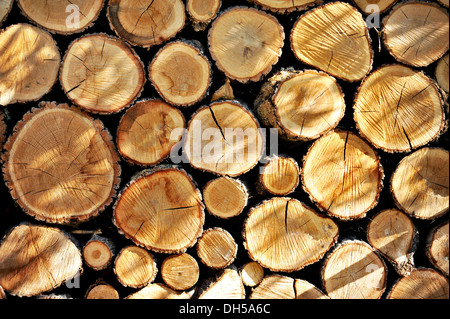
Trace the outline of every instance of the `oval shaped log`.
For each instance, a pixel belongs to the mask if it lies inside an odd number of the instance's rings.
[[[356,126],[360,133],[364,137],[376,147],[388,152],[405,152],[426,144],[436,138],[441,133],[444,123],[443,103],[437,87],[432,80],[420,72],[399,64],[395,64],[382,67],[370,74],[362,83],[358,90],[353,107]]]
[[[278,13],[289,13],[296,10],[304,10],[311,6],[319,4],[323,2],[323,0],[249,0],[262,7],[263,9],[272,11]]]
[[[204,208],[201,195],[190,176],[183,170],[175,168],[160,168],[153,171],[145,171],[137,175],[124,189],[115,203],[113,221],[123,235],[131,240],[136,244],[156,252],[171,253],[181,253],[196,243],[198,237],[202,234],[204,221]]]
[[[428,235],[426,249],[426,254],[431,263],[439,270],[448,277],[449,275],[449,220],[431,230]]]
[[[363,218],[369,210],[377,205],[384,175],[378,156],[368,143],[352,132],[348,131],[335,130],[320,138],[311,145],[304,159],[301,177],[303,188],[320,209],[337,218],[344,220],[349,220]]]
[[[449,152],[441,148],[433,148],[427,147],[418,150],[402,159],[399,163],[391,178],[390,187],[393,199],[398,207],[410,216],[421,219],[434,219],[448,212],[449,208]]]
[[[60,230],[56,228],[26,224],[22,224],[13,228],[5,237],[0,246],[0,285],[5,291],[14,296],[25,297],[37,296],[45,292],[50,291],[58,287],[65,282],[75,277],[82,269],[82,261],[80,251],[71,239]]]
[[[276,63],[281,55],[284,38],[284,30],[282,26],[275,17],[257,9],[245,7],[234,7],[220,14],[212,24],[208,34],[209,51],[217,66],[228,77],[243,83],[250,81],[258,81],[271,70],[272,66]]]
[[[344,95],[341,88],[335,79],[326,73],[313,70],[296,71],[284,70],[277,73],[267,80],[255,101],[255,113],[265,126],[277,128],[281,137],[289,141],[306,141],[318,138],[336,127],[344,115],[345,109]]]
[[[447,93],[449,93],[449,54],[447,54],[438,60],[435,70],[435,77],[437,82],[442,89]]]
[[[189,18],[192,20],[194,29],[196,31],[201,31],[205,30],[209,23],[216,17],[219,10],[222,4],[222,0],[186,0],[186,10],[189,15]]]
[[[65,0],[54,0],[50,1],[44,0],[18,0],[18,4],[23,14],[36,24],[50,31],[66,35],[81,32],[92,25],[97,18],[104,5],[104,0],[73,0],[69,1]]]
[[[156,165],[168,157],[173,147],[181,141],[183,130],[186,126],[185,118],[180,110],[158,99],[140,101],[127,110],[122,117],[119,123],[117,131],[117,147],[120,154],[127,160],[132,163],[140,165]]]
[[[198,240],[197,247],[197,254],[203,264],[204,264],[210,268],[219,269],[229,266],[236,258],[238,247],[234,239],[229,232],[221,228],[216,227],[214,228],[210,228],[204,231],[202,235]]]
[[[369,223],[367,229],[367,238],[370,245],[376,249],[392,263],[395,269],[401,276],[408,276],[414,268],[414,261],[413,257],[414,253],[414,247],[416,232],[413,222],[407,215],[396,209],[386,209],[376,214]]]
[[[219,101],[200,108],[193,114],[189,123],[184,144],[184,150],[189,163],[195,168],[220,175],[226,175],[235,177],[245,173],[255,166],[260,159],[262,155],[264,143],[264,138],[257,121],[250,111],[249,111],[236,101]]]
[[[383,21],[383,27],[382,31],[384,44],[395,59],[402,63],[418,67],[422,67],[427,66],[441,57],[449,48],[449,16],[448,11],[436,4],[425,2],[410,2],[406,3],[401,3],[395,6]]]
[[[209,213],[220,218],[227,219],[239,215],[247,205],[249,195],[244,184],[238,180],[225,176],[221,176],[208,182],[203,189],[203,193],[204,203]]]
[[[377,254],[370,245],[362,241],[357,240],[355,241],[346,241],[341,244],[326,257],[322,271],[322,281],[325,291],[330,298],[335,299],[380,299],[386,287],[387,268],[383,260]]]
[[[126,246],[120,251],[115,260],[114,267],[114,272],[119,282],[125,287],[142,288],[155,280],[157,272],[157,266],[153,256],[146,250],[140,247],[134,246]]]
[[[394,285],[386,298],[388,299],[449,299],[449,280],[441,274],[433,269],[423,268],[419,268],[413,270],[409,276],[400,278]]]
[[[94,34],[81,37],[71,43],[64,57],[60,75],[60,82],[65,93],[74,103],[90,112],[105,114],[116,113],[129,106],[140,94],[146,81],[144,67],[139,57],[131,47],[119,39],[103,34]]]
[[[0,34],[0,46],[2,50],[0,57],[0,105],[4,106],[18,102],[21,103],[38,100],[50,91],[57,79],[61,58],[57,44],[49,33],[32,25],[19,23],[11,25]]]
[[[336,242],[338,235],[338,225],[330,218],[323,217],[296,199],[284,197],[276,197],[265,201],[250,210],[248,217],[244,225],[243,236],[245,241],[244,246],[253,260],[257,261],[264,267],[274,271],[290,272],[299,270],[308,265],[317,262]]]
[[[284,156],[273,156],[268,159],[266,164],[261,169],[259,177],[259,183],[263,190],[264,191],[274,195],[278,195],[283,196],[291,193],[295,190],[299,183],[300,177],[300,169],[297,163],[293,158]]]
[[[180,41],[172,41],[159,50],[153,59],[149,67],[149,77],[153,85],[164,100],[170,104],[183,107],[189,106],[199,102],[205,97],[209,88],[211,80],[211,68],[208,60],[198,48],[186,42]]]
[[[111,137],[99,120],[95,120],[75,107],[70,107],[65,104],[57,104],[53,102],[42,102],[39,108],[34,108],[23,117],[16,126],[13,134],[5,145],[6,152],[3,156],[4,161],[3,174],[12,196],[26,213],[40,220],[53,223],[60,223],[81,222],[98,215],[107,206],[111,203],[119,183],[120,167]]]
[[[199,267],[197,262],[190,254],[183,253],[183,254],[168,256],[163,262],[161,268],[161,275],[163,280],[167,285],[173,289],[178,290],[186,290],[192,288],[197,282],[199,278]]]
[[[346,3],[337,1],[310,10],[299,18],[292,29],[290,38],[291,48],[298,59],[303,62],[344,80],[349,81],[358,81],[365,77],[370,71],[372,67],[372,52],[370,40],[366,23],[357,9]]]
[[[184,27],[186,18],[184,3],[180,0],[148,0],[137,2],[133,0],[109,0],[107,8],[107,15],[112,29],[118,36],[132,44],[143,47],[148,47],[160,44],[175,36]]]

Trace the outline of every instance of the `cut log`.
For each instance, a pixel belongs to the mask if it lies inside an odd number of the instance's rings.
[[[174,41],[169,43],[159,50],[153,59],[149,67],[149,77],[153,85],[164,100],[170,104],[183,107],[189,106],[199,102],[205,97],[209,88],[211,80],[211,68],[208,60],[199,49],[189,43],[182,41]]]
[[[381,298],[386,286],[387,268],[384,262],[378,255],[373,248],[363,241],[355,240],[357,241],[346,241],[336,247],[336,249],[327,256],[322,271],[322,281],[325,291],[330,298],[335,299],[377,299]]]
[[[199,278],[199,267],[197,261],[189,254],[184,253],[179,255],[173,255],[166,258],[163,262],[161,268],[161,276],[164,282],[171,288],[175,290],[186,290],[192,288],[197,282]]]
[[[131,47],[119,39],[103,34],[82,36],[71,43],[64,57],[60,75],[60,82],[65,93],[75,104],[93,113],[109,114],[118,112],[130,105],[140,94],[146,81],[144,67],[139,57]]]
[[[369,223],[367,229],[367,238],[370,245],[379,251],[388,261],[392,263],[397,273],[403,276],[408,276],[414,268],[414,247],[416,232],[413,222],[407,215],[396,209],[386,209],[375,215]]]
[[[42,226],[38,226],[26,224],[22,224],[13,228],[5,237],[0,246],[0,285],[5,291],[14,296],[25,297],[36,296],[48,291],[55,289],[65,282],[77,276],[82,269],[82,260],[80,251],[71,239],[59,229]]]
[[[193,25],[195,31],[201,31],[205,30],[210,22],[216,17],[219,10],[222,4],[222,0],[187,0],[186,5],[186,10],[189,15],[190,20],[192,21]]]
[[[257,261],[264,267],[274,271],[290,272],[299,270],[308,265],[317,262],[336,242],[338,235],[338,226],[331,218],[323,217],[296,199],[284,197],[280,198],[274,197],[251,209],[244,226],[243,236],[245,241],[244,246],[253,260]]]
[[[22,103],[37,100],[50,91],[57,79],[61,58],[57,45],[49,33],[43,30],[28,24],[15,24],[10,26],[0,34],[0,46],[2,50],[0,57],[0,105],[4,106],[18,102]]]
[[[183,130],[186,126],[185,118],[179,109],[171,106],[159,99],[148,100],[140,101],[127,110],[120,121],[117,131],[117,147],[120,154],[129,162],[140,165],[156,165],[168,157],[172,148],[181,141]]]
[[[14,0],[0,0],[0,27],[2,23],[5,19],[6,19],[11,9],[14,2]]]
[[[162,167],[152,171],[144,171],[136,176],[124,189],[115,203],[113,221],[123,235],[131,240],[136,244],[156,252],[171,253],[180,253],[193,246],[202,233],[205,216],[201,195],[190,176],[183,170],[175,168],[166,168]]]
[[[426,144],[436,138],[441,133],[444,123],[443,103],[437,87],[432,80],[420,72],[399,64],[395,64],[382,67],[369,75],[362,83],[356,96],[353,108],[356,126],[360,133],[364,137],[376,147],[388,152],[405,152]]]
[[[362,12],[369,15],[370,14],[379,14],[383,13],[390,8],[397,2],[400,0],[353,0],[353,1]]]
[[[31,20],[31,21],[53,33],[58,33],[66,35],[81,32],[92,25],[97,18],[104,5],[104,0],[74,0],[70,1],[64,0],[54,0],[50,1],[44,0],[18,0],[18,4],[23,14]]]
[[[273,156],[268,159],[267,163],[263,166],[259,176],[259,183],[262,188],[262,190],[271,194],[283,196],[291,193],[295,190],[299,183],[300,170],[296,161],[292,158],[284,156]]]
[[[302,62],[317,68],[343,80],[350,81],[358,81],[365,77],[370,71],[372,67],[372,54],[370,39],[366,23],[358,10],[347,3],[337,1],[310,10],[299,18],[293,27],[290,38],[291,42],[291,48],[298,59]]]
[[[449,93],[449,54],[446,54],[445,56],[440,59],[439,60],[436,66],[435,71],[435,77],[440,87],[447,93]]]
[[[348,131],[335,130],[315,141],[309,149],[304,159],[301,177],[304,189],[320,209],[335,217],[344,220],[360,219],[364,217],[369,210],[377,205],[382,186],[382,182],[384,175],[378,156],[368,143],[352,132]]]
[[[24,116],[22,121],[17,124],[12,135],[5,145],[6,152],[3,157],[5,164],[3,168],[4,176],[12,196],[25,212],[39,220],[55,223],[81,222],[98,215],[107,206],[111,203],[119,183],[120,167],[111,137],[99,120],[95,120],[73,107],[69,107],[65,104],[57,104],[53,102],[42,102],[39,109],[34,108]]]
[[[315,286],[307,281],[299,279],[295,279],[294,289],[296,295],[295,299],[331,299],[319,289]]]
[[[127,246],[123,248],[115,259],[114,270],[118,280],[124,287],[141,288],[154,281],[157,273],[157,266],[155,261],[153,255],[144,249],[136,246]]]
[[[400,278],[388,294],[387,299],[449,299],[449,280],[441,274],[433,269],[423,268],[417,268],[409,276]]]
[[[427,66],[443,56],[449,48],[449,16],[448,12],[437,4],[426,2],[409,2],[397,4],[383,21],[383,27],[382,31],[384,43],[392,56],[398,61],[412,66],[421,67]]]
[[[186,18],[184,3],[180,0],[147,0],[138,2],[127,0],[109,0],[107,14],[112,29],[118,36],[132,44],[143,47],[148,47],[161,44],[174,36],[184,27]]]
[[[449,6],[449,0],[437,0],[439,3],[448,8]]]
[[[204,204],[210,214],[219,218],[227,219],[241,214],[244,209],[247,205],[249,195],[248,194],[247,189],[244,184],[237,179],[235,179],[225,176],[223,176],[209,181],[204,187],[203,192]]]
[[[427,239],[426,254],[432,264],[445,275],[448,277],[449,275],[449,223],[448,221],[434,228],[429,234]]]
[[[441,148],[431,148],[427,147],[416,151],[401,160],[391,178],[390,188],[394,201],[398,207],[410,216],[421,219],[434,219],[448,212],[449,208],[449,152]]]
[[[254,261],[246,263],[242,268],[241,267],[239,274],[240,272],[241,279],[244,285],[250,287],[254,287],[260,284],[264,277],[264,270],[259,263],[258,263]]]
[[[220,175],[226,175],[235,177],[245,173],[255,166],[262,156],[264,145],[264,139],[258,123],[252,113],[236,101],[219,101],[200,108],[193,114],[189,123],[184,144],[184,151],[189,162],[194,168]]]
[[[126,297],[125,299],[190,299],[194,293],[194,290],[186,292],[184,291],[178,291],[174,290],[167,286],[163,284],[157,283],[153,283],[148,285],[140,290]]]
[[[209,50],[218,68],[228,77],[243,83],[250,81],[258,81],[271,70],[272,66],[277,63],[281,53],[285,36],[283,27],[274,16],[253,8],[243,7],[233,7],[223,13],[213,22],[208,35]]]
[[[293,278],[281,275],[276,274],[272,274],[265,277],[259,285],[255,288],[253,290],[248,299],[293,299],[296,297],[294,289],[295,280]]]
[[[214,269],[221,269],[230,265],[236,258],[238,247],[234,239],[229,232],[221,228],[216,227],[205,230],[202,235],[198,240],[197,247],[197,254],[203,264]]]
[[[345,109],[344,95],[337,81],[326,73],[313,70],[298,71],[284,70],[275,74],[263,85],[255,103],[255,113],[265,126],[277,128],[281,137],[288,141],[306,141],[318,138],[336,127],[344,115]]]
[[[226,78],[225,83],[225,84],[220,87],[216,92],[214,92],[211,98],[211,102],[213,102],[221,99],[226,100],[234,100],[235,98],[232,87],[231,86],[229,78]]]
[[[323,0],[249,0],[262,7],[263,9],[272,11],[278,13],[289,13],[296,10],[304,10],[311,6],[314,6],[323,2]]]
[[[110,284],[104,283],[99,283],[91,286],[88,290],[85,295],[85,299],[120,299],[118,291],[112,286]]]
[[[82,250],[82,254],[84,261],[86,265],[95,270],[102,270],[107,268],[110,264],[112,260],[114,255],[115,247],[114,243],[109,239],[98,235],[94,235],[85,245]]]
[[[203,289],[199,295],[197,299],[245,299],[245,289],[237,270],[231,268],[227,268],[222,272],[218,278],[210,282],[206,282],[207,288]]]

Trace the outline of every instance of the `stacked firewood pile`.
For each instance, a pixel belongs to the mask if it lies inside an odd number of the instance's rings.
[[[171,298],[291,298],[306,299],[449,298],[449,182],[448,121],[449,27],[448,0],[428,1],[367,0],[339,1],[303,0],[72,0],[0,0],[0,139],[3,184],[0,189],[0,298],[154,299]]]

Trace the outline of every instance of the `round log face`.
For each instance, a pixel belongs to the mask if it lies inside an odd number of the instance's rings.
[[[18,4],[25,15],[37,24],[52,32],[64,34],[68,34],[80,32],[91,25],[97,18],[104,4],[104,0],[73,0],[69,1],[65,0],[54,0],[50,1],[44,0],[18,0]]]
[[[449,151],[438,148],[423,148],[403,158],[399,164],[391,179],[391,191],[398,207],[413,217],[424,219],[434,219],[446,213],[449,208]]]
[[[423,66],[427,66],[435,61],[443,55],[449,48],[449,16],[448,12],[437,4],[422,2],[412,2],[410,3],[403,3],[394,7],[388,16],[384,20],[383,32],[384,42],[390,52],[399,62],[418,67]]]
[[[192,19],[196,22],[208,22],[215,18],[220,8],[221,4],[221,0],[187,0],[186,4],[186,8]]]
[[[37,100],[50,91],[56,81],[61,60],[59,49],[50,34],[43,30],[28,24],[15,24],[8,27],[5,31],[0,34],[0,48],[4,48],[0,57],[0,105],[4,106],[18,102],[25,102]]]
[[[145,81],[145,74],[143,65],[139,58],[130,47],[120,40],[116,38],[104,35],[87,35],[76,40],[71,44],[65,55],[60,75],[60,81],[63,89],[68,97],[76,104],[90,112],[107,114],[118,112],[131,104],[142,91]]]
[[[261,182],[265,190],[272,194],[277,195],[286,195],[293,192],[299,183],[300,177],[300,170],[297,163],[294,159],[286,157],[275,157],[270,159],[263,169],[261,176]]]
[[[179,290],[185,290],[190,288],[194,286],[197,282],[199,278],[199,267],[197,261],[189,254],[184,253],[179,255],[173,255],[165,259],[161,267],[161,274],[162,278],[167,285],[174,289]]]
[[[344,220],[350,220],[364,217],[367,212],[377,204],[382,185],[383,173],[377,154],[366,142],[352,132],[335,130],[317,140],[310,148],[304,160],[302,172],[302,182],[305,190],[319,207],[331,215]]]
[[[122,249],[115,260],[114,272],[121,284],[127,287],[140,288],[147,285],[155,279],[157,271],[155,260],[151,254],[143,248],[135,246],[127,246]]]
[[[100,270],[106,268],[109,264],[113,256],[110,248],[105,242],[98,240],[92,240],[87,243],[83,248],[82,253],[85,263],[90,267],[96,270]]]
[[[427,251],[426,249],[427,256],[432,264],[444,274],[448,277],[449,275],[449,223],[448,219],[445,223],[437,227],[430,232],[429,237],[427,241]]]
[[[132,182],[123,191],[116,203],[114,211],[114,223],[125,236],[137,244],[156,252],[175,253],[181,252],[194,245],[197,239],[202,234],[204,219],[203,205],[200,192],[195,187],[190,177],[183,171],[175,169],[162,169],[149,174],[145,174]]]
[[[176,35],[185,26],[185,6],[181,0],[150,0],[140,1],[137,5],[135,0],[109,0],[108,7],[108,17],[112,28],[118,36],[134,45],[145,47],[161,44]]]
[[[289,272],[298,270],[317,261],[334,245],[338,235],[338,226],[332,219],[321,216],[297,200],[290,198],[274,198],[264,202],[251,210],[244,226],[245,246],[251,258],[259,262],[262,266],[274,271],[282,271]]]
[[[280,55],[284,39],[284,32],[283,28],[274,17],[262,11],[251,8],[236,7],[226,11],[217,18],[213,23],[208,37],[210,52],[218,67],[222,71],[230,78],[242,82],[253,81],[257,81],[271,70],[273,64],[277,62]]]
[[[435,72],[435,76],[438,83],[441,88],[447,93],[449,93],[449,54],[447,54],[439,60],[436,66]]]
[[[4,175],[13,196],[27,213],[39,220],[56,223],[67,223],[73,221],[83,221],[98,214],[104,207],[110,203],[117,187],[120,168],[117,163],[118,158],[113,148],[111,138],[103,128],[101,122],[95,121],[75,108],[49,103],[43,103],[40,109],[36,109],[25,115],[23,121],[18,123],[14,134],[8,141],[5,147],[8,151],[4,156],[5,162],[3,169]]]

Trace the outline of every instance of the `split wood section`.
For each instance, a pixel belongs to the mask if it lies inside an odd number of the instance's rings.
[[[42,102],[40,109],[34,108],[24,116],[23,120],[16,125],[14,132],[5,145],[6,152],[3,157],[5,163],[3,170],[5,179],[13,197],[25,212],[39,220],[55,223],[65,223],[82,221],[98,215],[105,207],[111,203],[119,182],[120,168],[117,155],[111,137],[100,121],[94,119],[77,109],[63,104],[59,105],[49,102]]]

